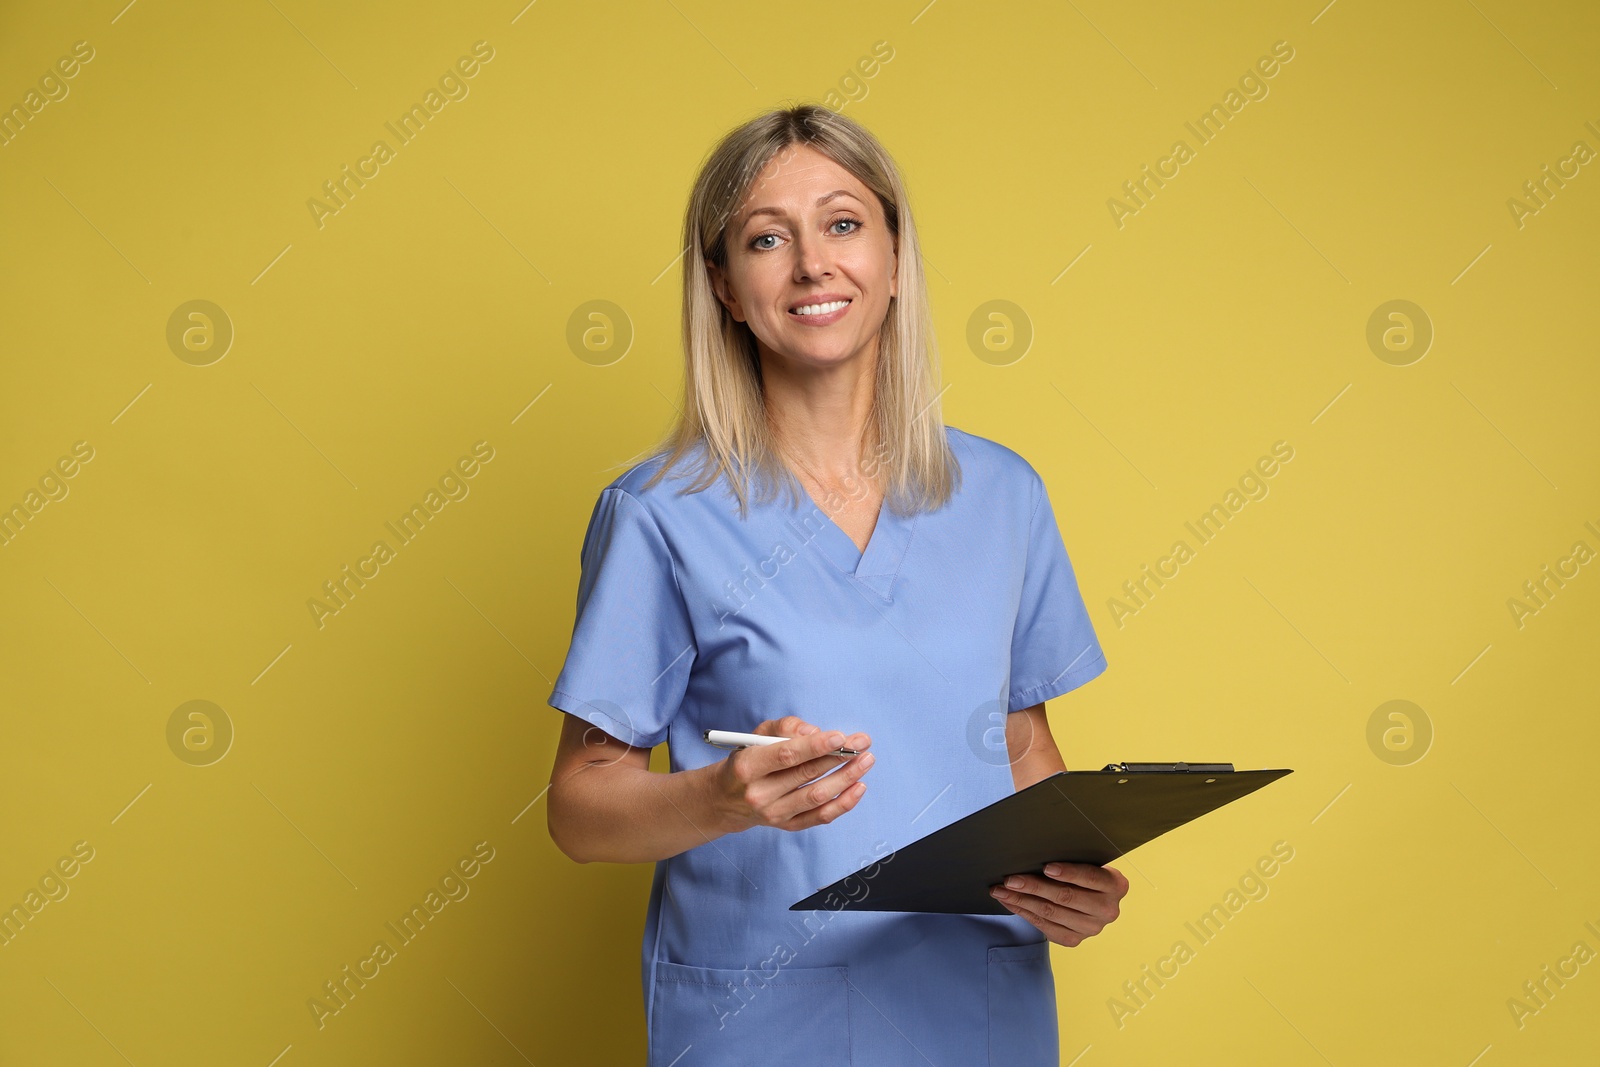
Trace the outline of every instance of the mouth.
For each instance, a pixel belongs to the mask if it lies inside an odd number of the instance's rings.
[[[824,325],[836,321],[844,315],[853,302],[852,298],[840,298],[815,300],[788,308],[788,315],[810,325]]]

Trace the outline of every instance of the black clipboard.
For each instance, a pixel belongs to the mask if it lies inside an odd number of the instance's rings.
[[[1013,914],[990,895],[989,888],[1013,874],[1040,873],[1049,861],[1070,861],[1102,865],[1163,834],[1292,773],[1291,769],[1234,770],[1231,764],[1179,763],[1113,763],[1099,771],[1060,771],[927,835],[791,905],[790,910],[902,911],[973,914]]]

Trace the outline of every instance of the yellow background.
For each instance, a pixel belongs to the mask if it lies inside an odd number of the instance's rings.
[[[1600,566],[1592,561],[1519,628],[1506,603],[1581,541],[1600,551],[1594,297],[1600,165],[1592,162],[1519,228],[1506,203],[1581,140],[1600,150],[1600,11],[1585,3],[1109,4],[864,3],[816,10],[727,3],[181,4],[8,4],[0,16],[0,104],[18,101],[81,39],[95,55],[0,153],[0,313],[4,366],[0,506],[19,502],[78,440],[95,454],[0,553],[2,904],[18,902],[81,840],[95,855],[0,953],[0,1062],[23,1064],[639,1063],[644,1050],[637,956],[651,868],[573,865],[548,840],[543,799],[560,716],[544,703],[570,637],[580,541],[597,492],[669,426],[680,387],[678,234],[689,182],[718,135],[769,106],[829,99],[876,132],[906,170],[945,360],[947,422],[1014,447],[1044,474],[1111,669],[1049,709],[1070,768],[1121,760],[1221,759],[1295,774],[1120,861],[1133,883],[1120,920],[1078,949],[1054,948],[1064,1063],[1543,1064],[1594,1062],[1600,963],[1591,962],[1519,1028],[1506,1003],[1600,928],[1594,777]],[[306,1003],[481,840],[495,851],[458,900],[320,1030]],[[457,500],[320,629],[306,605],[479,440],[495,450]],[[1136,615],[1117,624],[1107,604],[1280,439],[1295,458]],[[468,86],[320,229],[306,205],[481,39],[495,50]],[[1120,229],[1106,205],[1281,39],[1295,58]],[[1393,366],[1367,346],[1368,317],[1395,298],[1423,308],[1436,334],[1423,359]],[[193,767],[168,747],[168,719],[191,699],[216,703],[235,731],[224,759]],[[224,358],[197,367],[167,345],[168,318],[197,298],[219,305],[236,333]],[[1434,735],[1424,757],[1395,766],[1368,745],[1368,720],[1390,699],[1417,704]],[[1185,930],[1280,840],[1295,853],[1209,945]],[[580,359],[566,338],[575,308],[609,300],[627,315],[628,351]],[[1014,303],[1034,333],[1022,358],[968,346],[971,317],[991,299]],[[1196,956],[1119,1028],[1107,1003],[1183,938]],[[894,57],[851,78],[881,40]]]

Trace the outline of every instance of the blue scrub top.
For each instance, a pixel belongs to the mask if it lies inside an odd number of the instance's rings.
[[[668,742],[671,771],[708,765],[730,754],[703,741],[706,728],[750,732],[763,721],[793,714],[824,729],[869,732],[876,757],[863,799],[832,823],[796,832],[761,826],[714,839],[656,864],[642,948],[642,976],[651,1067],[936,1064],[1056,1065],[1059,1061],[1056,1002],[1046,939],[1020,916],[787,910],[813,892],[1014,791],[1004,738],[1004,716],[1061,695],[1105,672],[1107,664],[1086,610],[1042,479],[1020,455],[999,444],[948,426],[947,437],[962,469],[962,487],[941,510],[900,517],[885,504],[864,552],[807,497],[754,504],[743,521],[723,478],[701,493],[680,493],[675,472],[645,490],[662,458],[640,463],[602,490],[585,534],[573,642],[548,702],[639,748]]]

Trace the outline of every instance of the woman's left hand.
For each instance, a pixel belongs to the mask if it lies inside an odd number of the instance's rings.
[[[1120,901],[1129,890],[1128,880],[1115,868],[1082,863],[1059,862],[1045,865],[1046,878],[1032,874],[1011,875],[1003,886],[991,887],[991,893],[1001,904],[1039,928],[1050,941],[1069,947],[1076,947],[1086,938],[1097,934],[1120,915]]]

